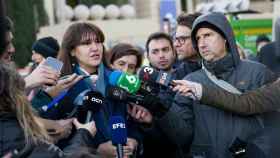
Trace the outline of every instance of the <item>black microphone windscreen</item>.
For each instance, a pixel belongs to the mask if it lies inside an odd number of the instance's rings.
[[[127,100],[128,94],[124,89],[117,87],[108,87],[106,91],[106,95],[109,99],[110,98],[114,100],[123,101]]]
[[[94,113],[98,112],[101,108],[104,102],[104,98],[102,94],[100,92],[94,91],[89,91],[86,93],[85,94],[83,98],[83,104],[84,108],[85,108],[90,111]]]
[[[140,79],[143,81],[150,82],[155,82],[158,77],[159,73],[157,70],[153,68],[148,66],[145,66],[140,69],[138,74]]]

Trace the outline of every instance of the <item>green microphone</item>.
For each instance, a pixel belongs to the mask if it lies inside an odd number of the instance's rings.
[[[131,94],[135,94],[140,88],[141,84],[141,80],[135,75],[134,75],[127,73],[119,71],[115,71],[113,72],[112,72],[109,78],[109,81],[111,85],[115,85],[119,87],[124,89]]]

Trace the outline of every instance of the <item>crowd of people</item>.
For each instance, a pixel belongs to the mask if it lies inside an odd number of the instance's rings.
[[[122,145],[123,157],[151,158],[156,157],[197,158],[270,158],[279,157],[280,133],[279,121],[280,117],[278,113],[279,103],[280,80],[278,80],[277,59],[279,41],[271,41],[262,35],[257,40],[258,55],[252,60],[243,55],[235,39],[231,25],[223,13],[213,13],[203,14],[197,13],[189,14],[183,13],[178,16],[176,31],[174,36],[161,32],[154,32],[147,38],[144,51],[136,45],[125,43],[119,43],[107,50],[105,46],[105,36],[101,28],[91,23],[83,22],[77,22],[72,24],[67,28],[60,44],[52,36],[36,40],[32,47],[32,60],[34,64],[29,74],[21,77],[13,64],[12,57],[16,51],[12,42],[13,38],[13,22],[5,15],[2,2],[1,4],[0,30],[0,156],[5,158],[20,157],[44,157],[48,158],[69,157],[92,157],[113,158],[119,156],[116,144],[112,140],[110,122],[111,116],[122,116],[125,120],[127,135],[126,143]],[[148,69],[170,75],[170,84],[166,87],[156,81],[144,82],[152,88],[145,88],[148,93],[130,94],[134,97],[142,97],[141,99],[117,100],[109,96],[107,91],[112,86],[111,75],[115,72],[120,71],[126,74],[138,76],[137,72],[143,68],[143,59],[150,61]],[[77,104],[77,99],[90,90],[105,98],[101,105],[91,116],[88,112],[89,108]],[[56,58],[64,64],[60,72],[45,63],[48,57]],[[275,64],[271,64],[267,54],[275,51]]]

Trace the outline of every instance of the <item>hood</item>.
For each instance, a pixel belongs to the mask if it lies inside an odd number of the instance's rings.
[[[208,13],[210,14],[206,14],[202,15],[195,20],[192,29],[191,38],[194,49],[198,52],[198,47],[197,42],[195,37],[197,30],[203,26],[203,24],[208,24],[212,25],[220,31],[218,31],[214,30],[219,33],[223,33],[222,37],[223,36],[226,39],[227,43],[227,50],[229,54],[230,52],[233,59],[234,66],[236,66],[239,64],[240,60],[240,59],[237,47],[234,36],[232,28],[227,19],[222,13]]]
[[[278,17],[275,23],[274,29],[275,31],[274,36],[275,34],[275,53],[277,58],[280,59],[280,17]]]

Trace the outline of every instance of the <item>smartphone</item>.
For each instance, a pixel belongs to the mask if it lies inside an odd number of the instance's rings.
[[[46,62],[45,60],[44,65],[48,66],[57,71],[57,72],[61,72],[62,66],[63,68],[63,63],[59,60],[55,58],[51,57],[47,57]]]
[[[73,74],[69,75],[66,75],[62,77],[59,78],[59,80],[63,80],[68,78]],[[83,78],[82,79],[88,78],[92,76],[90,75],[83,75]]]

